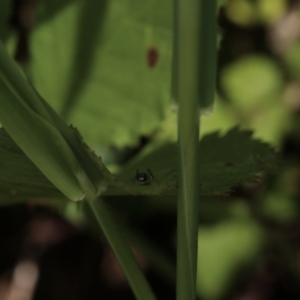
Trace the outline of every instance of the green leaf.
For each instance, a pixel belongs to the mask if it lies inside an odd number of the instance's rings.
[[[80,175],[81,171],[78,163],[69,147],[57,128],[49,113],[49,110],[46,103],[42,101],[38,95],[30,85],[26,79],[0,42],[0,120],[2,124],[24,152],[46,175],[51,181],[71,199],[77,200],[83,198],[85,194],[76,177]]]
[[[268,144],[252,138],[252,132],[248,131],[241,131],[237,128],[233,128],[220,138],[219,133],[214,133],[204,136],[200,142],[199,158],[200,178],[200,194],[205,195],[225,195],[232,191],[234,187],[244,182],[257,182],[259,179],[258,173],[262,171],[268,171],[275,172],[278,165],[278,156]],[[152,151],[147,149],[132,161],[125,166],[118,176],[124,181],[134,175],[137,169],[145,171],[149,167],[158,181],[153,183],[152,187],[137,186],[136,189],[142,192],[157,193],[168,193],[173,194],[177,192],[176,184],[177,148],[175,143],[167,143]]]
[[[252,139],[250,131],[240,131],[235,127],[222,137],[215,133],[205,136],[200,143],[200,189],[201,195],[225,195],[229,193],[238,185],[243,182],[255,182],[259,180],[258,172],[269,171],[276,172],[278,164],[278,156],[268,144]],[[131,162],[116,176],[112,176],[106,169],[99,158],[95,157],[98,166],[102,171],[108,186],[103,195],[148,195],[177,194],[176,176],[177,156],[176,143],[168,143],[151,152],[147,150]],[[0,201],[7,201],[7,199],[27,199],[43,197],[61,196],[60,192],[52,185],[2,129],[0,133]],[[145,173],[149,167],[156,179],[148,185],[140,185],[133,179],[137,169]]]
[[[64,198],[63,194],[56,188],[26,156],[23,152],[2,128],[0,131],[0,205],[14,204],[21,201],[27,201],[31,199],[40,199],[49,197]]]
[[[37,200],[44,198],[52,198],[67,199],[47,178],[25,154],[6,132],[2,127],[0,130],[0,204],[9,204],[32,199]],[[95,155],[82,141],[80,147],[83,151],[87,151],[92,159],[100,174],[104,178],[108,181],[112,180],[112,177],[106,168],[102,163],[100,158]]]
[[[101,169],[101,165],[97,164],[97,159],[91,151],[84,145],[78,132],[68,127],[60,117],[56,114],[48,103],[43,99],[39,95],[29,83],[18,67],[0,43],[0,120],[7,131],[18,145],[56,187],[64,193],[69,198],[73,200],[83,199],[85,197],[94,198],[100,194],[105,185],[103,172],[108,171],[105,169]]]
[[[223,137],[219,137],[217,133],[207,135],[200,141],[200,150],[202,154],[200,158],[200,181],[202,189],[214,194],[221,194],[230,192],[232,188],[244,182],[254,182],[260,179],[258,173],[263,172],[276,172],[278,169],[278,156],[272,148],[268,144],[256,139],[252,139],[252,131],[241,131],[236,127],[226,133]]]
[[[171,30],[172,10],[171,1],[154,1],[143,3],[130,0],[104,1],[100,3],[96,0],[87,1],[81,0],[73,1],[62,7],[59,1],[48,0],[39,2],[39,13],[37,17],[37,25],[31,36],[31,49],[32,59],[31,68],[32,80],[37,89],[64,118],[77,126],[85,140],[92,148],[99,145],[106,146],[111,145],[122,146],[134,143],[140,135],[146,135],[153,131],[159,124],[170,101],[171,39]],[[151,67],[148,60],[151,55],[153,60],[158,54],[156,63]]]

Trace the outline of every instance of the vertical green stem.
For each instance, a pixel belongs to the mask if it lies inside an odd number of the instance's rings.
[[[178,128],[180,157],[179,162],[180,175],[179,180],[179,190],[177,226],[178,226],[177,243],[177,299],[195,299],[196,270],[197,262],[197,239],[198,217],[198,208],[199,194],[198,187],[199,183],[198,178],[198,153],[199,121],[197,102],[194,106],[190,105],[185,109],[179,110],[179,130]],[[185,122],[186,116],[194,120],[193,124]]]
[[[175,0],[175,21],[173,90],[174,98],[178,105],[178,132],[179,154],[179,190],[177,226],[177,300],[188,300],[196,298],[197,255],[198,220],[199,186],[199,166],[198,162],[199,148],[200,111],[211,107],[214,99],[216,54],[216,0]]]

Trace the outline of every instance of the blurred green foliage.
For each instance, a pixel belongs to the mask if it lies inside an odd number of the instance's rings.
[[[238,219],[231,219],[220,222],[214,226],[201,226],[199,230],[198,268],[198,290],[199,294],[204,296],[204,299],[221,299],[224,292],[226,293],[232,284],[232,280],[236,275],[237,270],[243,267],[249,268],[255,261],[263,249],[266,240],[262,229],[254,222],[250,218]]]
[[[29,69],[32,80],[37,89],[65,119],[77,126],[87,143],[94,148],[98,146],[113,146],[121,147],[134,144],[139,136],[148,134],[154,130],[162,120],[167,106],[170,100],[171,38],[171,21],[172,16],[171,1],[151,1],[145,5],[137,5],[135,1],[102,1],[101,6],[97,0],[89,1],[78,0],[66,2],[63,6],[61,1],[40,1],[37,17],[37,24],[34,28],[31,35],[31,54],[32,58]],[[156,11],[156,14],[149,14],[148,11]]]
[[[295,256],[285,254],[291,252],[299,255],[299,185],[300,179],[299,162],[284,153],[286,140],[292,133],[292,141],[299,141],[300,131],[299,119],[300,103],[300,25],[300,11],[298,1],[276,0],[224,0],[220,15],[220,33],[218,85],[213,115],[203,118],[201,137],[209,139],[208,134],[219,130],[223,136],[234,126],[253,130],[253,135],[282,152],[283,160],[288,160],[289,164],[283,163],[281,172],[277,175],[256,174],[255,169],[252,173],[266,179],[257,185],[249,184],[236,186],[240,181],[230,182],[231,188],[238,192],[225,199],[211,197],[201,199],[200,211],[199,240],[198,293],[204,299],[231,299],[236,295],[245,295],[253,282],[248,277],[261,279],[259,270],[264,269],[263,279],[270,277],[270,282],[262,281],[262,287],[256,291],[262,293],[269,288],[275,295],[276,287],[282,285],[282,278],[277,277],[264,265],[275,260],[274,271],[291,274],[298,286],[300,275]],[[171,20],[172,16],[171,1],[149,1],[140,5],[135,1],[103,1],[100,6],[98,1],[49,1],[40,1],[36,11],[36,23],[30,34],[30,60],[25,69],[37,89],[66,120],[78,127],[84,138],[98,153],[108,153],[114,147],[121,149],[137,145],[140,136],[147,136],[151,142],[132,160],[125,165],[113,165],[110,170],[116,170],[124,181],[140,167],[153,169],[154,175],[160,178],[167,174],[162,165],[173,158],[168,150],[157,159],[155,151],[162,151],[165,144],[176,141],[176,125],[174,115],[169,113],[170,100],[170,70],[172,49]],[[143,205],[152,219],[161,211],[174,212],[174,198],[170,197],[150,198],[119,201],[124,209],[138,215]],[[0,1],[0,34],[10,51],[16,45],[17,35],[7,24],[10,16],[11,1]],[[228,180],[230,173],[217,169],[208,164],[206,171],[214,173],[208,181],[217,187],[221,178]],[[213,142],[215,149],[238,160],[238,152]],[[218,165],[218,158],[224,163],[223,157],[214,157],[210,160]],[[285,288],[286,295],[297,287]],[[112,203],[117,203],[119,199],[111,199]],[[270,295],[262,299],[275,299]],[[208,154],[214,155],[214,151],[207,150]],[[71,215],[76,220],[76,210]]]

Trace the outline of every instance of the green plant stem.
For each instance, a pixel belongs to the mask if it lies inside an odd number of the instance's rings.
[[[194,109],[179,109],[179,128],[178,132],[179,136],[179,150],[180,154],[179,167],[180,171],[179,182],[179,195],[177,213],[177,299],[195,299],[195,295],[197,256],[198,214],[199,191],[198,160],[198,149],[199,125],[198,106],[194,104]],[[193,124],[185,122],[186,117],[196,120]],[[193,108],[190,104],[188,107]]]
[[[186,2],[178,0],[175,7],[175,47],[176,51],[175,62],[176,68],[174,82],[176,86],[175,98],[178,102],[178,134],[179,156],[179,194],[177,210],[177,291],[176,295],[178,300],[186,300],[195,299],[196,295],[197,249],[198,207],[199,192],[198,187],[199,183],[198,178],[198,155],[199,133],[199,115],[198,70],[198,51],[197,39],[194,39],[197,32],[197,24],[193,24],[195,6],[193,1]],[[196,32],[192,35],[192,30]]]
[[[175,18],[173,88],[174,99],[178,105],[178,133],[179,155],[179,194],[177,210],[177,300],[191,300],[196,298],[197,256],[199,185],[199,164],[198,160],[199,150],[200,112],[208,109],[212,106],[214,98],[216,53],[216,0],[175,0]]]
[[[112,249],[117,258],[136,297],[136,299],[145,300],[152,300],[156,299],[149,285],[146,280],[144,275],[140,269],[138,264],[122,233],[122,231],[119,227],[116,220],[112,214],[104,199],[100,197],[98,199],[92,200],[88,200],[89,205],[96,218]]]
[[[149,263],[152,267],[162,279],[166,280],[169,284],[175,285],[176,272],[175,269],[175,264],[162,250],[157,247],[157,245],[150,240],[145,237],[140,233],[136,231],[131,228],[125,228],[126,232],[126,235],[129,239],[133,246],[137,249],[141,251],[146,258]]]

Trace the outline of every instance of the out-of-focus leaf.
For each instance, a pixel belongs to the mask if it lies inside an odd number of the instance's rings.
[[[252,25],[256,23],[258,19],[256,13],[255,15],[255,10],[254,3],[246,0],[233,0],[228,2],[228,3],[225,7],[225,12],[228,18],[235,23],[236,23],[241,26],[247,26]]]
[[[0,1],[0,39],[5,43],[10,35],[12,34],[12,29],[10,25],[11,23],[10,17],[12,16],[13,2],[12,0],[6,0],[4,1]]]
[[[105,168],[101,169],[102,165],[98,163],[98,159],[83,142],[78,132],[68,127],[52,108],[34,89],[29,83],[16,64],[8,54],[0,41],[0,119],[5,129],[24,152],[57,188],[61,191],[69,198],[75,200],[83,199],[84,197],[93,198],[97,197],[101,192],[105,186],[104,179]]]
[[[280,175],[276,177],[275,181],[269,191],[259,202],[260,211],[263,216],[268,219],[277,222],[291,222],[297,219],[299,215],[297,197],[298,183],[296,178],[299,176],[299,169],[295,166],[284,170]]]
[[[202,225],[199,230],[198,249],[198,267],[197,288],[198,292],[204,299],[211,300],[218,299],[227,292],[234,278],[243,267],[248,267],[253,263],[260,253],[265,242],[264,235],[260,228],[252,221],[245,219],[236,220],[232,219],[218,223],[217,225],[204,227]]]
[[[291,120],[289,116],[289,112],[286,106],[282,102],[281,98],[283,93],[283,80],[282,75],[278,67],[270,59],[260,56],[251,56],[236,61],[224,70],[221,75],[221,80],[223,88],[226,94],[231,101],[230,105],[227,104],[227,115],[231,116],[231,119],[245,128],[252,129],[255,133],[255,137],[271,143],[275,146],[280,142],[282,134],[289,128]]]
[[[262,22],[268,24],[272,24],[279,20],[279,19],[283,17],[287,10],[288,4],[286,0],[271,0],[273,1],[267,0],[259,0],[261,1],[257,1],[258,11],[260,18]]]
[[[241,0],[230,0],[225,7],[225,11],[229,19],[240,26],[251,26],[259,23],[266,24],[271,24],[277,21],[283,16],[286,11],[287,7],[287,2],[284,0],[261,0],[257,1]]]
[[[228,0],[218,0],[217,3],[218,7],[220,7],[226,4]]]
[[[39,2],[41,14],[37,16],[38,27],[32,32],[31,41],[31,52],[32,56],[31,71],[33,83],[41,94],[69,121],[76,124],[87,143],[93,147],[101,143],[102,146],[112,145],[121,146],[134,143],[139,135],[148,134],[155,129],[163,118],[165,109],[170,101],[171,43],[172,1],[153,1],[145,3],[130,0],[98,1],[94,0],[90,1],[77,0],[70,3],[58,12],[47,19],[47,8],[52,0]],[[52,7],[58,4],[57,0]]]
[[[214,105],[213,114],[207,116],[203,115],[201,119],[201,137],[213,132],[220,131],[218,132],[225,133],[231,128],[239,125],[239,118],[235,115],[235,111],[231,107],[229,104],[224,101],[218,96],[215,100]]]
[[[300,42],[298,41],[291,46],[285,55],[285,59],[290,71],[295,77],[299,79],[300,77]]]
[[[12,24],[15,22],[14,18],[16,18],[16,15],[13,15],[14,11],[14,8],[15,4],[13,0],[7,0],[3,1],[0,1],[0,39],[8,52],[12,55],[14,55],[16,51],[17,40],[18,36],[16,31]]]
[[[273,61],[265,57],[259,56],[249,56],[233,63],[222,72],[221,77],[222,85],[229,98],[239,107],[245,109],[251,109],[253,110],[267,106],[271,102],[277,101],[282,92],[282,76],[279,70]]]

